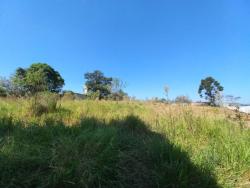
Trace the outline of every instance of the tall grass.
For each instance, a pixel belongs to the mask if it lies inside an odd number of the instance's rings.
[[[250,130],[242,129],[238,124],[227,119],[223,110],[214,108],[183,106],[176,106],[135,102],[87,101],[64,101],[59,104],[60,108],[54,112],[50,112],[37,116],[30,115],[27,100],[10,100],[0,100],[0,187],[147,187],[234,187],[247,186],[249,182],[250,168]]]

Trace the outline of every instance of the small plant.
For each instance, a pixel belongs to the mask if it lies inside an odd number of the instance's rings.
[[[57,103],[59,99],[59,95],[54,93],[48,92],[41,92],[36,94],[32,97],[31,98],[29,104],[29,111],[32,115],[39,116],[45,113],[49,113],[54,112],[57,110]]]

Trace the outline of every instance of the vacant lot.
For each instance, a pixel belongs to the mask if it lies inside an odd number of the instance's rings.
[[[205,107],[197,107],[181,105],[170,105],[155,103],[131,102],[85,101],[61,101],[58,110],[54,113],[49,113],[39,116],[34,116],[30,113],[28,100],[1,99],[0,104],[0,187],[116,187],[139,187],[143,188],[168,187],[248,187],[250,177],[250,130],[243,127],[244,123],[234,118],[234,113],[225,109]]]

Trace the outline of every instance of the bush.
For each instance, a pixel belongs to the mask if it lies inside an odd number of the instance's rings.
[[[175,100],[176,103],[183,103],[190,104],[192,102],[191,99],[190,100],[188,96],[177,96]]]
[[[100,98],[100,91],[95,91],[97,92],[88,92],[87,97],[86,95],[87,99],[94,100],[100,100],[101,96]]]
[[[76,98],[73,92],[71,91],[68,91],[64,92],[62,96],[62,100],[75,100]]]
[[[29,107],[29,111],[30,111],[32,115],[39,116],[45,113],[49,113],[54,112],[57,110],[57,104],[59,99],[59,95],[54,93],[46,92],[42,92],[35,94],[30,100]]]
[[[7,95],[6,90],[4,88],[0,87],[0,97],[6,97]]]
[[[153,97],[153,98],[148,100],[149,102],[158,103],[163,103],[170,104],[171,102],[171,101],[164,98]]]
[[[109,100],[120,101],[124,100],[127,96],[128,98],[128,94],[121,90],[120,90],[117,92],[113,93],[108,96],[108,98]]]

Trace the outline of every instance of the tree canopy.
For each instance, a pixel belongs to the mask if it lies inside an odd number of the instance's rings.
[[[97,95],[95,96],[99,99],[103,99],[107,97],[111,94],[112,82],[113,79],[110,77],[106,77],[101,71],[97,70],[92,73],[86,73],[84,77],[85,77],[86,80],[85,85],[87,90],[87,94],[90,95]]]
[[[220,85],[221,84],[212,77],[208,77],[206,78],[201,80],[201,83],[198,92],[201,98],[203,98],[203,97],[207,100],[208,100],[210,105],[216,105],[217,100],[220,95],[220,91],[221,92],[225,89]]]
[[[12,78],[13,83],[18,89],[21,94],[24,93],[28,93],[33,94],[37,92],[46,91],[54,92],[56,93],[60,92],[62,88],[64,85],[64,80],[59,73],[59,72],[55,71],[52,67],[47,64],[43,63],[35,63],[30,66],[30,67],[26,69],[20,68],[17,69],[13,77]]]

